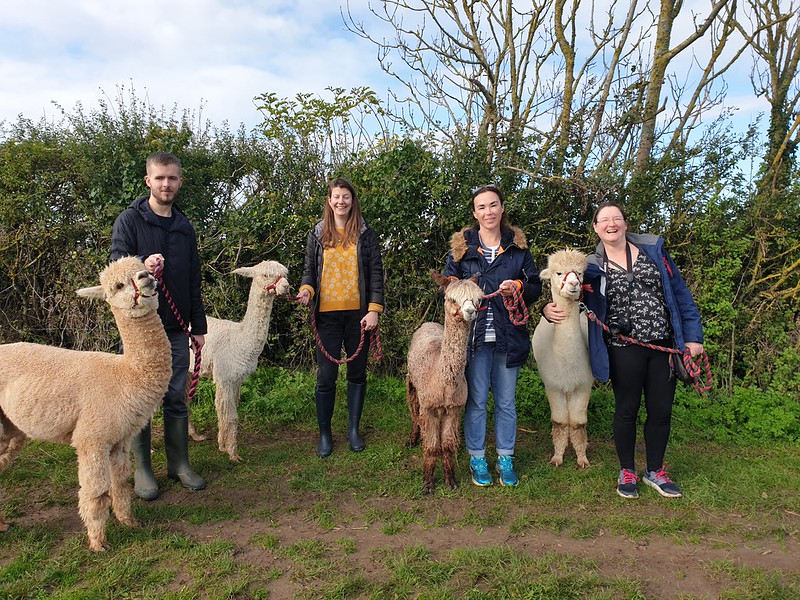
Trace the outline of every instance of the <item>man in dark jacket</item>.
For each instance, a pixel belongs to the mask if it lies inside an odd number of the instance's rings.
[[[163,403],[165,447],[169,477],[180,481],[187,488],[198,490],[205,488],[205,481],[191,469],[188,459],[188,411],[185,399],[187,377],[190,359],[188,335],[164,296],[163,289],[167,289],[182,320],[188,325],[201,349],[207,329],[205,313],[201,297],[201,275],[196,233],[188,220],[173,203],[183,182],[179,158],[161,151],[147,158],[145,183],[150,189],[150,195],[138,199],[117,217],[113,228],[110,258],[116,260],[124,256],[139,256],[152,274],[159,265],[164,269],[159,288],[159,313],[172,347],[173,373]],[[158,497],[159,489],[150,465],[151,429],[149,424],[133,439],[132,448],[136,463],[134,478],[136,495],[149,501]]]

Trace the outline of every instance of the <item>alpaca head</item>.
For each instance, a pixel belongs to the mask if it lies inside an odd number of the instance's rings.
[[[477,276],[462,280],[451,277],[446,277],[431,271],[431,276],[439,285],[444,294],[446,319],[453,317],[461,318],[464,322],[470,322],[476,318],[478,310],[483,300],[484,294],[477,282]]]
[[[146,270],[142,261],[135,257],[124,257],[116,261],[111,262],[100,274],[100,285],[92,287],[79,289],[76,293],[80,296],[88,298],[105,300],[114,308],[120,310],[129,317],[139,317],[154,311],[158,308],[158,296],[155,278]]]
[[[289,292],[290,286],[288,279],[288,269],[280,263],[275,261],[262,261],[256,265],[249,267],[241,267],[234,270],[236,274],[253,279],[253,285],[267,294],[286,296]]]
[[[548,257],[548,267],[540,272],[540,277],[543,283],[549,281],[554,299],[556,295],[575,301],[580,300],[583,289],[583,280],[587,265],[587,255],[577,250],[571,249],[566,249],[555,252]]]

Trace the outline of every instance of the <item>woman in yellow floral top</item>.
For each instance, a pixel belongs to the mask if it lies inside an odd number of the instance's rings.
[[[370,335],[377,327],[384,303],[384,280],[380,244],[377,236],[363,219],[355,190],[350,182],[342,178],[329,181],[327,201],[324,206],[322,218],[308,235],[304,272],[297,300],[304,305],[313,304],[320,341],[331,356],[338,357],[343,346],[348,357],[356,353],[361,337],[361,328],[365,330],[364,346],[357,358],[347,364],[348,441],[351,451],[359,452],[366,448],[358,430],[366,392],[366,372]],[[338,365],[330,360],[317,348],[317,380],[315,396],[317,417],[320,435],[316,451],[319,457],[329,457],[333,448],[331,421],[334,409]]]

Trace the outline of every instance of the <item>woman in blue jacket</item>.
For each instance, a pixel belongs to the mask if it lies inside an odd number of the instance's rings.
[[[474,224],[453,235],[444,274],[462,279],[475,275],[486,296],[500,289],[500,295],[488,300],[486,308],[471,325],[466,373],[468,386],[468,393],[464,422],[465,442],[469,453],[472,482],[480,487],[493,484],[485,456],[486,408],[490,387],[495,401],[495,444],[498,458],[496,467],[501,485],[517,486],[518,478],[513,467],[516,430],[515,394],[519,368],[527,360],[530,350],[530,337],[526,326],[513,324],[503,298],[509,298],[519,289],[526,306],[535,301],[541,293],[541,284],[523,231],[509,225],[500,190],[494,186],[484,186],[472,192]]]
[[[664,238],[653,235],[628,233],[626,214],[618,203],[610,201],[600,204],[593,218],[593,228],[600,240],[594,254],[590,255],[584,281],[593,289],[586,294],[585,304],[612,331],[646,343],[689,350],[693,357],[703,352],[703,334],[699,310],[684,280],[664,247]],[[634,461],[637,419],[643,393],[647,415],[644,427],[647,463],[642,479],[664,497],[674,498],[682,496],[680,488],[670,480],[663,462],[671,427],[671,419],[676,383],[668,353],[629,343],[614,335],[605,334],[599,326],[589,324],[589,346],[591,366],[596,379],[606,381],[610,378],[615,396],[614,438],[620,464],[617,493],[624,498],[638,498],[638,477]],[[553,303],[544,308],[545,318],[558,323],[564,317]]]

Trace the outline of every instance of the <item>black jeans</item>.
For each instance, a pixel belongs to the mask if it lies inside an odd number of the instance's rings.
[[[328,353],[336,359],[340,358],[342,345],[348,358],[355,354],[361,339],[361,327],[360,322],[364,315],[358,310],[350,311],[335,311],[319,313],[316,318],[317,330],[320,340]],[[330,361],[317,346],[316,351],[318,369],[317,374],[317,392],[335,391],[338,372],[338,365]],[[347,364],[347,382],[357,384],[366,384],[366,375],[370,338],[370,332],[365,332],[364,344],[360,353],[355,359]]]
[[[637,419],[643,392],[647,415],[644,426],[644,437],[646,448],[647,470],[657,470],[662,467],[667,444],[670,435],[672,408],[677,381],[671,375],[668,353],[635,345],[621,347],[609,347],[610,377],[616,400],[616,408],[613,427],[615,444],[621,467],[635,471],[635,451]],[[671,343],[667,340],[656,344],[668,347]]]

